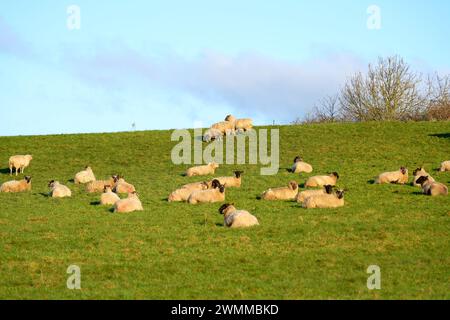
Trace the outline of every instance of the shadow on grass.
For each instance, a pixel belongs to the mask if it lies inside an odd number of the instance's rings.
[[[97,206],[101,204],[100,201],[93,201],[89,203],[91,204],[89,205],[96,206]]]
[[[428,136],[435,137],[446,139],[450,139],[450,133],[442,133],[438,134],[431,134]]]
[[[375,181],[375,179],[370,179],[366,182],[369,184],[375,184],[376,179]]]
[[[2,168],[1,170],[0,168],[0,173],[3,174],[10,174],[10,169],[8,168]]]
[[[68,180],[67,181],[67,182],[74,183],[74,179],[73,178]]]
[[[40,192],[42,193],[37,193],[40,195],[46,198],[50,198],[50,194],[48,193]]]

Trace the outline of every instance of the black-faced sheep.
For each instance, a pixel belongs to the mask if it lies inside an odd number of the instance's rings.
[[[10,181],[3,183],[0,187],[0,192],[9,193],[14,193],[21,192],[30,191],[32,186],[31,181],[31,177],[29,176],[25,176],[23,180],[15,181],[17,180]]]
[[[124,194],[126,193],[131,194],[135,192],[136,192],[135,186],[131,184],[127,182],[126,182],[122,176],[115,176],[114,179],[114,184],[112,190],[114,192],[120,194]]]
[[[428,176],[420,176],[416,182],[421,185],[424,194],[432,196],[447,195],[448,195],[448,188],[447,186],[443,184],[438,182],[434,182],[430,181]]]
[[[417,183],[417,180],[422,176],[428,176],[430,182],[434,182],[435,180],[421,167],[422,168],[418,168],[413,171],[413,177],[414,175],[413,182],[413,186],[420,187],[421,185]]]
[[[301,173],[303,172],[307,173],[311,173],[313,170],[312,166],[309,164],[303,161],[304,160],[300,157],[298,156],[294,159],[294,163],[291,169],[291,172],[296,173]]]
[[[312,190],[307,190],[299,192],[296,198],[296,202],[301,203],[302,203],[309,197],[319,195],[327,194],[331,194],[332,192],[333,186],[329,185],[326,185],[322,188],[324,189]]]
[[[224,215],[224,225],[231,228],[245,228],[259,225],[258,219],[247,211],[243,210],[237,210],[234,206],[234,204],[223,204],[219,209],[219,213]]]
[[[57,181],[51,180],[48,185],[48,186],[50,189],[50,196],[54,198],[58,198],[71,197],[72,194],[70,189],[66,186],[61,184]]]
[[[334,193],[328,194],[317,195],[309,197],[303,202],[302,206],[307,209],[318,208],[335,208],[344,206],[344,190],[339,190]]]
[[[216,178],[220,183],[227,186],[227,188],[234,187],[235,187],[239,188],[241,185],[241,183],[243,171],[236,171],[234,172],[235,176],[231,177],[220,177]]]
[[[192,192],[188,199],[188,203],[193,204],[204,203],[208,203],[221,202],[225,201],[225,185],[220,184],[219,180],[213,180],[212,185],[212,189],[200,190]]]

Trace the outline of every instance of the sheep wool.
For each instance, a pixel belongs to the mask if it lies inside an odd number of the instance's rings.
[[[0,187],[0,192],[9,193],[16,193],[21,192],[30,191],[32,186],[31,183],[31,178],[30,176],[26,176],[23,180],[15,181],[17,180],[10,181],[3,183]]]
[[[100,204],[103,205],[114,205],[118,200],[119,202],[120,198],[116,193],[112,192],[112,190],[111,186],[107,185],[104,187],[104,191],[102,194],[100,198]]]
[[[445,161],[441,163],[441,164],[440,170],[441,172],[450,171],[450,161]]]
[[[305,162],[302,161],[304,160],[300,157],[296,157],[294,160],[294,163],[291,169],[291,172],[296,173],[303,173],[301,172],[307,173],[311,173],[313,170],[312,166],[309,164]]]
[[[297,182],[293,181],[289,182],[288,187],[271,188],[264,192],[261,197],[264,200],[274,201],[279,200],[294,200],[296,197],[298,193],[298,186]]]
[[[428,176],[421,176],[417,181],[417,183],[421,185],[424,194],[432,196],[448,195],[448,187],[442,183],[430,181]]]
[[[50,196],[54,198],[58,198],[71,197],[71,190],[66,186],[61,184],[57,181],[51,180],[48,185],[51,191],[50,192]]]
[[[320,208],[335,208],[344,206],[344,191],[340,190],[333,194],[327,194],[317,195],[309,197],[304,201],[302,206],[307,209]]]
[[[418,168],[412,172],[414,177],[413,182],[413,186],[417,187],[421,187],[421,185],[417,183],[417,180],[422,176],[428,176],[428,178],[430,182],[434,182],[436,180],[430,176],[423,168]]]
[[[233,116],[232,115],[228,115],[225,119],[225,122],[228,122],[233,124],[234,126],[234,130],[237,131],[244,131],[244,132],[252,129],[253,125],[253,120],[249,118],[243,119],[237,119]]]
[[[95,176],[92,170],[88,165],[84,170],[77,173],[74,180],[75,184],[85,184],[96,180]]]
[[[325,185],[323,189],[313,190],[307,190],[299,192],[296,198],[296,202],[301,203],[302,203],[308,198],[312,196],[327,194],[331,194],[332,190],[332,186],[330,185]]]
[[[220,177],[216,178],[220,183],[227,186],[227,188],[232,187],[234,187],[239,188],[241,185],[241,183],[243,171],[236,171],[234,172],[235,176],[229,177]]]
[[[205,190],[209,188],[209,186],[207,182],[202,182],[198,183],[194,183],[183,186],[181,188],[177,189],[170,194],[168,198],[169,203],[170,202],[178,202],[187,201],[192,192],[199,190]]]
[[[306,187],[322,187],[326,185],[328,185],[335,186],[339,178],[339,174],[336,172],[334,172],[327,176],[315,176],[308,178],[308,179],[305,184]]]
[[[16,177],[19,173],[24,173],[24,169],[29,166],[30,163],[33,158],[31,155],[14,155],[16,156],[11,156],[9,159],[9,163],[10,175],[12,175],[13,171],[14,168],[15,170]]]
[[[186,176],[190,177],[195,176],[201,176],[210,175],[215,173],[215,171],[219,166],[217,163],[213,162],[206,165],[193,167],[189,168],[186,172]]]
[[[219,180],[214,180],[212,183],[212,189],[202,190],[192,192],[188,199],[188,203],[193,204],[204,203],[208,203],[221,202],[225,201],[225,185],[220,184]]]
[[[114,180],[113,192],[120,194],[123,194],[128,193],[128,194],[132,193],[136,191],[135,187],[131,184],[127,182],[122,178],[124,177],[116,177]]]
[[[210,128],[210,129],[214,129],[220,131],[222,136],[229,135],[233,135],[235,132],[235,124],[232,122],[227,121],[224,121],[213,124]]]
[[[237,210],[233,204],[223,204],[219,209],[219,213],[224,215],[224,226],[232,228],[246,228],[255,226],[259,225],[258,219],[247,211],[243,210]]]
[[[141,203],[136,192],[131,192],[133,193],[129,193],[127,198],[116,201],[114,205],[114,212],[123,213],[127,213],[137,211],[143,211],[143,208]]]
[[[392,183],[401,184],[405,184],[407,183],[409,178],[408,174],[408,170],[404,167],[401,167],[400,170],[392,172],[386,172],[379,175],[378,177],[375,181],[376,184],[387,184]]]
[[[97,193],[104,192],[104,190],[105,186],[110,185],[108,186],[114,185],[117,176],[112,176],[110,179],[106,180],[97,180],[89,182],[86,186],[86,191],[89,193]]]
[[[211,128],[206,131],[205,132],[203,136],[203,141],[205,142],[209,142],[217,140],[221,141],[220,140],[222,139],[223,135],[222,131],[217,129]]]

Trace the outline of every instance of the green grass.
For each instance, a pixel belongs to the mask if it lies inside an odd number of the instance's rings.
[[[257,216],[261,224],[258,228],[234,230],[223,227],[223,218],[217,211],[221,204],[190,205],[182,203],[167,203],[166,198],[171,190],[184,183],[200,180],[181,176],[187,166],[175,166],[170,160],[170,151],[176,143],[171,141],[169,131],[0,138],[0,182],[11,180],[7,168],[9,155],[31,153],[35,158],[25,173],[33,175],[33,192],[21,194],[0,194],[0,298],[53,299],[92,299],[96,298],[145,299],[450,299],[450,197],[431,198],[420,194],[420,189],[411,186],[373,185],[368,182],[379,173],[406,165],[411,171],[422,164],[440,182],[450,185],[450,173],[435,172],[441,161],[450,159],[450,122],[429,123],[382,123],[313,125],[280,127],[281,152],[279,173],[275,176],[259,176],[260,165],[225,165],[218,169],[217,175],[230,175],[236,167],[245,170],[242,189],[227,189],[227,200]],[[314,166],[314,175],[337,170],[341,176],[340,185],[348,189],[345,208],[307,211],[292,202],[265,202],[255,199],[261,192],[271,186],[283,186],[292,178],[303,184],[308,175],[295,175],[285,171],[298,153]],[[138,189],[145,211],[131,214],[112,214],[106,208],[91,204],[99,196],[86,194],[81,187],[66,181],[87,164],[91,164],[98,179],[120,171]],[[74,192],[72,199],[52,199],[45,196],[49,179],[56,179],[67,184]],[[382,290],[369,291],[366,286],[368,265],[381,266]],[[73,263],[81,267],[81,290],[66,289],[67,267]]]

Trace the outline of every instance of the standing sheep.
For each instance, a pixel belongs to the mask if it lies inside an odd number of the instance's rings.
[[[234,130],[237,131],[244,131],[244,132],[252,129],[253,125],[253,120],[248,118],[244,119],[237,119],[233,116],[232,115],[228,115],[225,119],[225,122],[229,122],[234,124]]]
[[[193,167],[189,168],[186,172],[186,176],[190,177],[195,176],[200,176],[211,175],[215,173],[215,171],[219,166],[220,165],[214,162],[212,162],[206,165]]]
[[[416,182],[421,185],[424,194],[432,196],[447,195],[448,195],[448,190],[447,186],[441,183],[437,182],[430,181],[428,176],[420,176]]]
[[[131,192],[133,193],[129,193],[127,198],[125,199],[118,200],[114,205],[114,212],[123,213],[127,213],[135,211],[143,211],[143,209],[141,201],[140,201],[136,192]]]
[[[51,189],[50,194],[51,197],[56,198],[71,197],[71,190],[66,186],[61,184],[57,181],[51,180],[48,185],[49,188]]]
[[[219,180],[213,180],[212,185],[212,189],[204,190],[200,190],[192,192],[188,199],[188,203],[193,204],[204,203],[208,203],[221,202],[225,201],[225,185],[220,184]]]
[[[123,177],[124,176],[115,176],[114,179],[114,184],[112,190],[114,192],[119,194],[123,194],[128,193],[128,194],[133,193],[136,191],[135,187],[131,184],[125,181]]]
[[[313,170],[312,166],[309,164],[305,162],[302,161],[304,160],[300,157],[298,156],[294,159],[294,163],[291,169],[291,172],[296,173],[300,173],[304,172],[307,173],[311,173]]]
[[[16,156],[11,156],[9,159],[9,163],[10,175],[12,175],[13,171],[14,168],[15,170],[16,177],[19,173],[24,173],[24,169],[29,166],[30,163],[33,158],[31,155],[14,155]]]
[[[276,201],[274,200],[294,200],[296,197],[298,193],[298,185],[296,181],[290,181],[287,187],[271,188],[264,192],[260,197],[264,200]]]
[[[387,172],[380,174],[378,178],[375,181],[376,184],[387,184],[391,183],[398,184],[405,184],[407,183],[409,178],[408,174],[408,170],[404,167],[401,167],[400,170],[392,172]]]
[[[344,191],[339,189],[336,193],[328,194],[317,195],[309,197],[304,201],[302,206],[307,209],[318,208],[335,208],[344,206]]]
[[[231,177],[220,177],[216,178],[220,183],[227,186],[227,188],[231,187],[235,187],[239,188],[241,186],[241,182],[243,171],[236,171],[234,172],[235,176]]]
[[[306,187],[321,187],[327,185],[335,186],[339,178],[339,174],[336,172],[334,172],[327,176],[315,176],[311,177],[306,181],[305,186]]]
[[[332,192],[333,186],[329,185],[325,185],[323,189],[315,190],[307,190],[299,192],[296,198],[296,202],[301,203],[302,203],[308,198],[312,196],[327,194],[331,194]]]
[[[450,161],[445,161],[441,163],[441,164],[440,170],[441,172],[450,171]]]
[[[232,228],[245,228],[259,225],[258,219],[247,211],[243,210],[237,210],[234,206],[234,204],[223,204],[219,209],[220,214],[224,215],[224,226]]]
[[[116,193],[112,192],[112,189],[110,185],[105,185],[104,190],[100,198],[100,204],[103,205],[114,205],[118,200],[119,202],[120,198]]]
[[[200,190],[205,190],[209,188],[209,186],[208,182],[201,182],[199,183],[193,183],[186,185],[182,186],[181,188],[177,189],[170,194],[168,198],[168,202],[178,202],[187,201],[192,192]]]
[[[84,170],[79,172],[75,175],[74,183],[77,184],[85,184],[96,180],[95,176],[90,166],[86,166]]]
[[[17,181],[16,180],[10,181],[3,183],[0,187],[0,192],[9,193],[15,193],[19,192],[30,191],[32,186],[31,183],[31,177],[29,176],[25,176],[23,180]]]
[[[422,176],[428,176],[430,182],[434,182],[435,180],[421,167],[422,168],[418,168],[413,171],[413,177],[414,175],[413,182],[413,186],[418,187],[422,186],[416,182]]]

